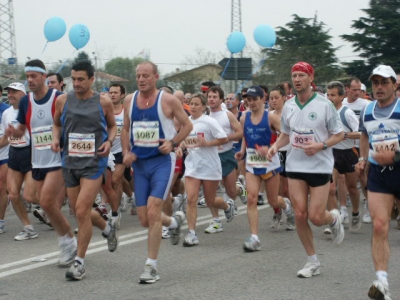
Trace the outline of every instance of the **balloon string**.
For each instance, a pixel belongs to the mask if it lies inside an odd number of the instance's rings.
[[[236,92],[236,94],[240,93],[242,89],[251,79],[255,73],[259,70],[261,66],[265,63],[266,59],[262,59],[259,63],[253,70],[250,76],[248,77],[251,78],[242,83]]]
[[[226,64],[224,69],[222,73],[221,72],[221,76],[218,82],[217,81],[218,86],[222,80],[225,73],[227,69],[232,58],[232,56],[231,56],[228,61],[227,64]]]
[[[48,41],[46,41],[46,43],[39,57],[40,58],[43,54],[48,44]]]
[[[58,70],[57,69],[56,73],[59,73],[65,66],[69,60],[69,58],[67,58],[62,64]],[[74,50],[71,56],[69,57],[71,57],[75,54],[76,50]]]

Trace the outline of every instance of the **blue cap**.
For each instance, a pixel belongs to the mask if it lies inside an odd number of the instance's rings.
[[[248,88],[246,93],[245,96],[259,97],[263,98],[264,97],[264,93],[263,89],[258,86],[252,86]]]
[[[109,88],[105,87],[104,86],[101,90],[101,92],[109,92]]]

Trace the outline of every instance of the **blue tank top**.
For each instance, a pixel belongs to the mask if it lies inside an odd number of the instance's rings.
[[[170,140],[176,135],[176,131],[174,127],[173,120],[166,118],[162,110],[161,101],[163,91],[160,91],[153,106],[146,109],[140,109],[137,105],[137,99],[139,92],[135,92],[130,111],[130,142],[132,146],[131,151],[136,154],[137,158],[146,159],[160,155],[162,155],[158,148],[160,145],[159,139],[163,139]]]

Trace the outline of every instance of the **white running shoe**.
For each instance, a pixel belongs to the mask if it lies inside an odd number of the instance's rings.
[[[149,284],[154,283],[160,279],[160,278],[157,271],[153,266],[145,264],[144,271],[140,277],[139,282],[140,283],[145,284]]]
[[[214,220],[212,221],[211,221],[209,226],[205,229],[205,233],[215,233],[222,232],[223,230],[222,223]]]
[[[320,265],[321,265],[319,261],[313,262],[308,261],[306,264],[303,268],[297,272],[297,276],[301,278],[309,278],[320,274]]]
[[[178,225],[176,228],[172,229],[170,229],[170,240],[172,245],[176,245],[179,243],[180,237],[181,228],[183,224],[185,219],[185,215],[183,212],[179,211],[178,211],[173,218],[177,221]]]
[[[122,215],[119,211],[118,214],[118,216],[112,216],[112,212],[110,210],[108,219],[111,219],[114,225],[116,230],[119,230],[121,225],[121,221]]]
[[[125,212],[127,209],[129,205],[128,200],[128,196],[127,198],[126,194],[123,194],[120,201],[120,210],[121,212]]]
[[[324,234],[329,234],[329,236],[332,232],[330,228],[331,227],[326,227],[324,231]]]
[[[66,273],[66,277],[67,279],[76,280],[80,280],[84,278],[85,276],[85,269],[83,265],[79,262],[75,260],[68,271]]]
[[[164,226],[162,226],[162,239],[169,239],[171,235],[170,236],[170,232],[168,228],[169,227]]]
[[[279,209],[279,213],[275,213],[274,211],[274,214],[272,218],[271,227],[270,225],[271,229],[278,229],[280,225],[280,222],[282,214],[282,209]]]
[[[391,300],[389,291],[388,284],[378,280],[375,280],[372,284],[368,292],[368,296],[372,299],[381,300]]]
[[[372,221],[369,211],[367,210],[364,214],[362,218],[362,222],[365,223],[369,224],[373,222]]]
[[[70,265],[74,260],[77,254],[77,242],[75,237],[74,237],[72,242],[61,245],[60,243],[61,252],[60,250],[60,257],[58,262],[58,266],[62,267],[66,267]]]
[[[231,222],[233,219],[235,215],[235,208],[234,201],[232,199],[228,199],[226,202],[228,205],[228,209],[225,211],[224,211],[227,222]]]
[[[246,252],[250,252],[259,251],[261,250],[260,241],[253,238],[254,237],[249,237],[249,238],[245,240],[242,246],[243,250]]]
[[[247,191],[243,184],[238,180],[236,183],[237,186],[239,187],[240,191],[239,195],[238,195],[240,199],[243,204],[247,204],[247,198],[248,196]]]
[[[332,230],[333,243],[337,245],[339,245],[343,241],[345,233],[344,230],[343,225],[342,225],[339,211],[336,209],[334,209],[330,211],[331,215],[333,216],[336,221],[334,225],[330,226],[331,232]]]
[[[290,201],[288,198],[283,198],[286,204],[286,205],[290,207],[290,212],[286,214],[285,212],[287,224],[287,226],[286,230],[288,231],[292,231],[296,229],[295,224],[294,210]]]
[[[187,233],[184,238],[183,245],[183,246],[188,247],[195,246],[199,244],[199,242],[198,237],[194,234],[190,233],[192,232],[187,232]]]
[[[205,197],[203,195],[200,199],[199,197],[198,204],[197,202],[198,207],[204,208],[208,206],[207,205],[205,201]]]
[[[24,228],[23,231],[22,231],[14,238],[16,241],[20,241],[25,240],[36,238],[38,237],[38,235],[36,231]]]
[[[174,200],[172,204],[173,208],[173,214],[174,216],[176,212],[180,210],[181,210],[182,205],[184,200],[183,196],[180,194],[177,195],[177,196],[173,198]]]

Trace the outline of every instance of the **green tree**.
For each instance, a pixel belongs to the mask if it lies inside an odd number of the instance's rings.
[[[330,41],[333,37],[329,35],[329,30],[325,30],[325,23],[317,21],[317,15],[313,18],[303,18],[293,14],[293,20],[285,25],[285,27],[279,27],[276,31],[277,36],[276,47],[273,49],[265,49],[263,51],[267,57],[260,76],[254,78],[253,83],[262,83],[272,85],[284,81],[290,80],[290,72],[291,68],[296,62],[303,61],[310,63],[315,68],[315,82],[318,84],[323,84],[337,77],[342,72],[337,64],[338,61],[335,55],[335,51],[339,48],[334,48]]]
[[[105,72],[128,80],[129,81],[125,85],[128,91],[131,91],[131,87],[133,90],[137,89],[136,80],[135,81],[136,75],[135,70],[138,64],[145,61],[143,58],[139,57],[129,58],[118,57],[111,60],[105,64]]]
[[[93,65],[93,63],[90,58],[88,54],[86,52],[82,51],[80,52],[79,52],[77,56],[75,58],[72,64],[73,65],[79,62],[86,61]]]
[[[364,58],[369,69],[369,74],[378,64],[386,64],[391,66],[395,69],[400,70],[400,57],[399,53],[400,45],[400,0],[371,0],[367,9],[362,9],[367,15],[367,17],[362,17],[358,20],[354,20],[351,27],[359,31],[353,34],[345,34],[340,37],[353,44],[354,51],[360,52],[360,57]],[[350,71],[347,67],[346,71]]]

